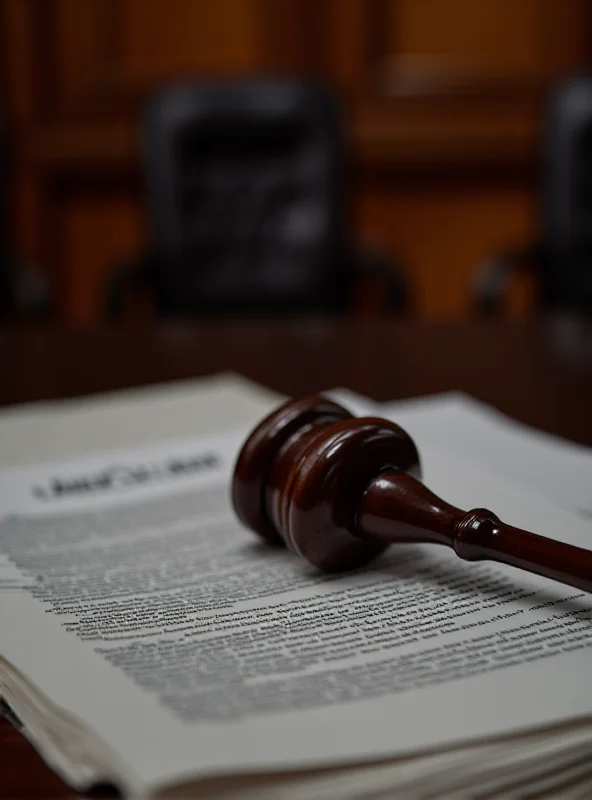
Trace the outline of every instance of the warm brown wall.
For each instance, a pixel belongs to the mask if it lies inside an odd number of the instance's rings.
[[[20,256],[43,266],[57,289],[57,313],[64,322],[89,323],[99,315],[98,290],[112,265],[141,246],[142,236],[141,194],[136,153],[136,127],[141,101],[157,82],[189,73],[201,76],[272,72],[313,75],[334,84],[342,96],[350,132],[352,208],[357,235],[404,257],[418,312],[425,316],[459,315],[468,309],[468,287],[476,262],[494,248],[527,240],[535,229],[536,147],[541,100],[554,77],[587,64],[590,51],[590,14],[585,0],[227,0],[1,0],[10,103],[16,142],[15,220]]]

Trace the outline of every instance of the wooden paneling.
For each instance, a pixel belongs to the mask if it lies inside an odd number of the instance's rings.
[[[470,291],[476,265],[482,260],[484,254],[496,252],[510,245],[522,243],[534,237],[535,210],[532,193],[519,187],[502,185],[481,187],[470,184],[452,186],[445,184],[438,186],[398,187],[396,183],[380,181],[361,187],[355,211],[357,226],[365,240],[384,251],[398,253],[403,262],[411,266],[410,288],[416,312],[426,318],[457,317],[470,313]],[[510,302],[510,311],[524,311],[530,298],[526,286],[518,284]]]
[[[47,271],[56,289],[58,318],[78,324],[92,323],[100,311],[98,292],[113,264],[139,249],[143,238],[137,137],[139,114],[144,98],[159,83],[176,78],[285,73],[318,78],[334,86],[342,100],[347,124],[356,232],[403,256],[419,314],[429,316],[462,314],[468,307],[467,289],[474,266],[490,249],[526,241],[535,231],[537,151],[542,103],[549,87],[558,76],[589,65],[592,12],[586,0],[204,0],[2,0],[3,23],[0,33],[8,69],[9,100],[15,144],[15,233],[20,254]]]
[[[141,184],[137,154],[139,112],[146,95],[161,82],[193,75],[203,78],[265,71],[267,33],[261,13],[264,0],[5,0],[2,5],[15,148],[15,240],[20,255],[49,273],[59,319],[77,324],[89,323],[100,315],[102,288],[113,266],[140,249],[142,243]]]
[[[383,50],[386,70],[392,69],[392,77],[395,91],[397,79],[415,86],[452,91],[457,87],[485,87],[491,82],[499,82],[499,85],[537,83],[544,75],[545,61],[541,56],[547,45],[544,13],[540,0],[472,0],[449,0],[445,4],[438,0],[397,0],[384,3]]]
[[[264,29],[259,11],[262,0],[97,0],[4,0],[4,10],[8,25],[8,34],[18,48],[26,48],[26,68],[21,67],[21,86],[14,88],[19,97],[27,92],[34,97],[35,108],[30,111],[40,120],[68,122],[77,117],[98,118],[128,117],[136,110],[139,101],[160,82],[186,75],[210,76],[234,74],[264,68]],[[23,60],[16,51],[11,57],[16,61]]]
[[[59,275],[59,310],[61,316],[76,324],[82,324],[102,316],[101,295],[110,272],[113,268],[122,267],[121,260],[127,254],[137,253],[141,246],[141,234],[142,226],[137,204],[127,191],[109,187],[83,192],[67,192],[64,197],[55,216],[56,236],[65,269]]]
[[[164,76],[195,72],[232,73],[257,67],[261,61],[262,49],[260,22],[256,0],[239,0],[221,5],[211,2],[197,3],[193,0],[167,0],[166,15],[162,10],[162,0],[124,0],[118,13],[121,27],[120,40],[126,46],[121,58],[119,73],[126,76],[129,85],[145,89]],[[200,44],[196,48],[196,38]]]
[[[64,110],[75,111],[87,110],[111,114],[118,111],[117,104],[137,102],[159,82],[181,75],[221,75],[258,69],[263,51],[258,0],[235,0],[219,3],[212,0],[145,0],[53,0],[54,7],[49,15],[55,35],[51,64],[59,102]]]
[[[364,158],[385,163],[451,166],[494,164],[512,167],[534,159],[542,102],[547,91],[556,78],[587,63],[590,50],[590,8],[584,0],[377,0],[329,0],[332,35],[326,60],[328,73],[348,99],[353,137],[357,152]]]

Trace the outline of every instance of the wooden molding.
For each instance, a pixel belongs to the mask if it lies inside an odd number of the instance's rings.
[[[533,11],[537,49],[546,56],[532,61],[528,71],[517,70],[516,65],[506,68],[502,59],[482,63],[462,57],[414,54],[398,49],[389,33],[393,15],[404,0],[348,0],[347,5],[338,0],[328,0],[331,16],[332,46],[330,76],[340,87],[348,108],[352,145],[356,160],[373,166],[381,163],[384,168],[410,170],[430,166],[436,169],[479,168],[495,164],[504,169],[524,165],[530,169],[537,152],[537,140],[544,100],[550,87],[560,74],[585,60],[591,12],[584,0],[541,0]],[[451,19],[451,25],[458,25],[458,19]]]
[[[536,36],[540,51],[546,55],[540,58],[531,74],[518,73],[501,65],[493,69],[461,59],[424,54],[413,56],[390,50],[387,35],[389,9],[392,15],[402,0],[363,0],[365,23],[362,28],[364,35],[364,63],[360,65],[364,76],[363,86],[366,95],[394,100],[413,97],[423,100],[446,98],[461,98],[465,99],[491,97],[513,99],[521,97],[542,97],[560,73],[570,69],[590,56],[592,12],[586,0],[570,0],[562,3],[558,0],[541,0],[534,18]]]

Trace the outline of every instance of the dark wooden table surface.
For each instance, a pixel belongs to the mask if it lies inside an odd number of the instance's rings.
[[[383,401],[454,389],[465,391],[523,422],[592,446],[592,324],[567,318],[516,321],[509,320],[427,324],[418,322],[337,322],[312,319],[298,322],[216,322],[127,329],[100,329],[82,332],[63,330],[28,329],[0,331],[0,405],[76,396],[210,374],[222,370],[234,370],[283,393],[297,394],[343,385]],[[6,721],[0,720],[0,798],[53,798],[75,796],[43,764],[29,745]]]

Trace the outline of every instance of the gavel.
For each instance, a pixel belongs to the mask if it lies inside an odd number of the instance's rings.
[[[479,507],[465,512],[440,499],[422,483],[420,456],[412,439],[401,427],[387,420],[373,417],[356,418],[340,405],[321,395],[290,400],[266,417],[251,433],[237,457],[232,484],[232,503],[240,522],[271,543],[284,545],[322,571],[333,572],[361,567],[380,555],[391,544],[429,542],[451,546],[459,557],[469,561],[490,560],[510,565],[592,593],[592,552],[503,523],[493,512]]]

